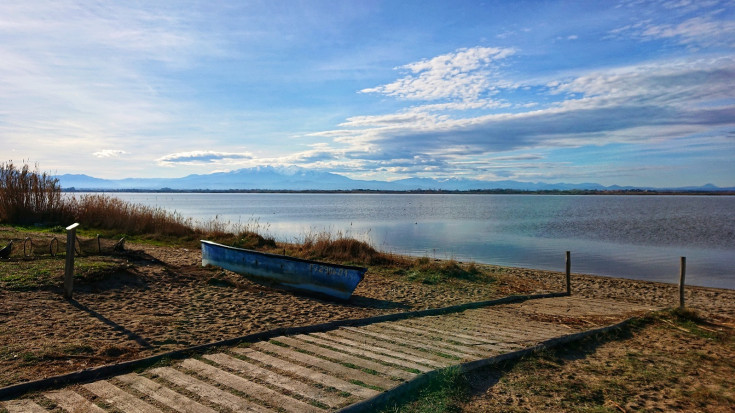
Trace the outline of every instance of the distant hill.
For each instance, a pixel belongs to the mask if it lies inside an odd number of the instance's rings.
[[[295,167],[284,168],[267,166],[207,174],[194,174],[179,178],[129,178],[113,180],[102,179],[80,174],[66,174],[56,176],[64,190],[91,191],[160,190],[286,190],[297,191],[320,190],[345,190],[407,191],[422,190],[460,191],[504,189],[522,191],[569,190],[628,190],[632,189],[682,191],[734,191],[735,188],[719,188],[711,184],[695,187],[671,188],[641,188],[626,186],[606,186],[595,183],[582,183],[578,184],[562,183],[526,182],[508,180],[496,181],[488,181],[465,179],[453,179],[411,178],[393,181],[377,181],[355,180],[333,173],[316,171]]]

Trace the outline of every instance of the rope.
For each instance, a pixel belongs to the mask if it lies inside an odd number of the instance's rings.
[[[31,238],[30,237],[26,237],[23,243],[23,254],[25,258],[29,257],[33,255],[33,242]],[[27,243],[30,243],[29,251],[27,254],[26,250],[26,247]]]
[[[58,237],[53,237],[51,241],[50,240],[49,249],[50,255],[53,257],[55,257],[56,253],[58,253],[58,246],[59,242],[57,238]],[[54,241],[56,244],[56,250],[55,252],[53,248],[54,244]]]

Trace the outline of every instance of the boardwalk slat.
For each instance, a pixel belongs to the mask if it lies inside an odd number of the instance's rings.
[[[280,357],[289,359],[312,367],[316,367],[327,372],[332,375],[348,380],[357,380],[366,384],[379,387],[385,390],[395,387],[398,383],[389,378],[371,374],[327,360],[273,344],[268,342],[258,342],[252,346],[262,351],[273,353]]]
[[[147,378],[134,373],[118,376],[116,378],[136,390],[179,412],[186,413],[195,413],[200,412],[205,413],[216,413],[214,410],[199,403],[162,385]]]
[[[448,359],[430,354],[426,352],[403,346],[395,345],[358,333],[341,329],[326,333],[315,333],[312,335],[322,338],[339,342],[348,346],[363,347],[368,347],[373,351],[432,367],[432,369],[450,366],[453,361]]]
[[[478,312],[468,314],[462,317],[456,316],[450,316],[431,320],[415,319],[410,321],[414,324],[433,327],[437,325],[450,325],[466,327],[473,327],[481,330],[486,330],[491,327],[497,330],[516,333],[521,329],[526,332],[531,333],[541,333],[545,334],[550,331],[559,331],[564,332],[569,330],[557,325],[535,321],[520,315],[516,316],[510,321],[505,321],[497,317],[486,314],[478,311]],[[505,315],[506,319],[509,316]]]
[[[115,407],[128,413],[162,412],[159,409],[140,399],[135,396],[104,380],[95,382],[86,384],[83,387],[100,397],[105,401]]]
[[[309,398],[324,404],[330,407],[339,407],[345,405],[348,399],[341,397],[335,392],[328,392],[316,387],[280,374],[261,368],[245,361],[228,355],[223,353],[219,353],[202,356],[206,359],[250,377],[255,378],[304,397]]]
[[[341,352],[332,350],[297,339],[297,337],[287,337],[282,337],[276,339],[292,347],[301,349],[318,355],[348,363],[364,368],[371,369],[387,376],[400,378],[404,380],[409,380],[417,375],[411,372],[379,363],[375,361],[366,359]]]
[[[427,372],[432,370],[432,368],[403,359],[390,356],[362,349],[362,346],[357,345],[346,345],[333,341],[318,337],[314,335],[298,335],[297,338],[317,345],[328,346],[343,352],[360,356],[367,357],[422,372]],[[345,339],[344,341],[349,341]]]
[[[378,394],[377,391],[351,383],[341,379],[331,376],[303,367],[251,349],[235,348],[232,351],[277,369],[305,378],[314,382],[323,384],[365,399]]]
[[[0,407],[4,406],[6,410],[10,413],[46,413],[49,411],[37,404],[31,400],[27,399],[19,399],[17,400],[12,400],[8,401],[0,402]]]
[[[524,331],[518,331],[511,333],[494,328],[492,325],[485,325],[480,327],[475,327],[473,333],[484,340],[486,344],[476,345],[480,348],[487,348],[488,345],[494,345],[490,347],[500,348],[519,342],[535,342],[542,341],[550,337],[544,333],[544,335],[532,333],[524,334]]]
[[[62,407],[65,411],[72,413],[103,413],[106,411],[101,408],[73,390],[63,389],[61,390],[53,391],[44,393],[45,397],[55,402],[58,406]]]
[[[429,348],[451,355],[457,356],[461,358],[469,358],[486,357],[487,353],[473,345],[481,344],[482,342],[477,342],[472,345],[460,345],[447,342],[446,339],[451,337],[448,332],[445,336],[426,330],[415,329],[397,325],[395,326],[381,325],[376,331],[382,331],[392,335],[392,331],[396,331],[400,334],[411,334],[412,340],[418,343],[424,343],[430,346]]]
[[[269,413],[275,411],[218,388],[196,378],[169,367],[154,368],[150,372],[163,378],[178,386],[179,386],[212,402],[238,412],[246,412]]]
[[[218,368],[194,359],[186,359],[180,364],[183,368],[191,370],[216,382],[232,388],[264,402],[270,405],[279,407],[292,412],[318,412],[323,410],[283,394],[264,386]]]
[[[466,345],[475,345],[487,343],[487,341],[479,337],[466,334],[464,330],[461,330],[461,325],[455,324],[451,326],[440,323],[436,323],[436,320],[432,325],[435,327],[424,327],[418,328],[408,320],[402,320],[389,327],[404,331],[411,332],[428,332],[437,334],[445,339]]]
[[[409,347],[426,352],[431,355],[450,359],[452,364],[457,364],[458,360],[451,360],[452,357],[444,357],[443,355],[451,356],[460,359],[466,358],[467,354],[461,353],[443,348],[430,339],[424,339],[412,335],[410,340],[402,338],[406,334],[393,330],[387,331],[384,329],[374,326],[366,326],[358,329],[354,329],[350,327],[344,328],[353,331],[357,331],[381,340],[390,341],[402,346]],[[439,357],[437,360],[441,360]]]
[[[510,326],[498,323],[493,320],[484,320],[483,319],[470,321],[458,320],[452,320],[456,323],[461,325],[465,328],[474,328],[475,334],[488,339],[495,337],[501,337],[501,340],[505,338],[520,338],[533,340],[544,339],[558,335],[568,334],[570,330],[565,328],[563,329],[556,327],[553,329],[545,328],[533,328],[525,319],[518,319],[517,324]],[[429,324],[421,320],[417,320],[414,324],[418,326],[434,326],[437,324]]]

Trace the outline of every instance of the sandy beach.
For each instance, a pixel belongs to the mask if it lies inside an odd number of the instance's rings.
[[[489,283],[476,283],[460,280],[434,285],[410,282],[400,275],[369,272],[349,302],[337,302],[298,294],[254,283],[235,274],[211,267],[201,268],[201,252],[193,249],[129,245],[134,252],[128,256],[126,268],[99,281],[76,286],[73,302],[65,300],[54,288],[22,291],[0,289],[0,387],[12,384],[91,367],[240,336],[277,327],[301,326],[334,320],[356,318],[486,300],[516,294],[530,294],[563,291],[563,273],[504,267],[484,266],[497,281]],[[676,285],[573,274],[573,293],[586,297],[607,298],[666,307],[678,305],[678,294]],[[686,293],[687,306],[731,326],[735,320],[735,290],[689,287]]]

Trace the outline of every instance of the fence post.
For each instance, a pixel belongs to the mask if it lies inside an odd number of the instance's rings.
[[[570,251],[566,251],[565,263],[566,279],[566,291],[567,295],[571,295],[571,262]]]
[[[685,307],[685,303],[684,290],[685,283],[686,261],[686,257],[680,257],[680,267],[679,290],[679,308],[682,309]]]
[[[76,229],[79,225],[78,222],[66,227],[67,234],[66,257],[64,287],[64,298],[72,299],[74,267],[74,259],[76,236]]]

